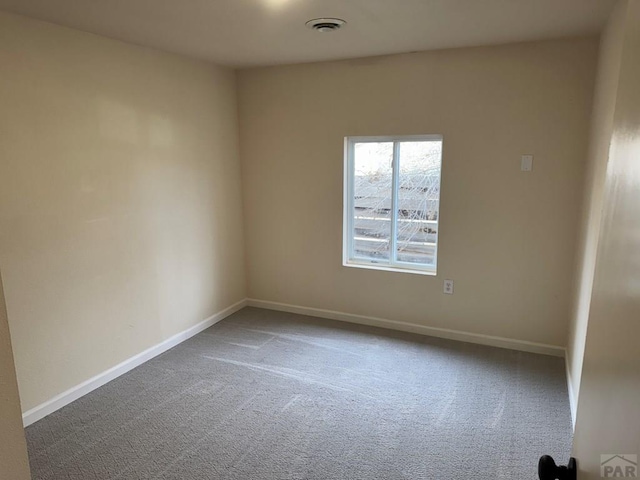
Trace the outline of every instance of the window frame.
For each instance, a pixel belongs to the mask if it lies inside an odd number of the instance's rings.
[[[444,143],[442,134],[424,134],[426,135],[366,136],[352,136],[344,137],[343,214],[343,266],[376,270],[433,276],[437,276],[440,223],[440,211],[442,176],[442,165],[444,153]],[[441,145],[438,208],[436,239],[433,265],[419,264],[397,261],[397,227],[398,211],[396,207],[399,187],[399,177],[398,160],[400,143],[412,141],[439,141]],[[354,236],[354,224],[355,156],[355,144],[360,143],[393,143],[392,176],[391,241],[389,262],[379,263],[373,260],[357,259],[354,254],[353,246]]]

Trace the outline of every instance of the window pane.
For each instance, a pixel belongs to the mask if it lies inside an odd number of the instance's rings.
[[[399,178],[397,234],[397,260],[403,262],[435,265],[438,219],[442,141],[420,141],[418,142],[401,142],[399,147]]]
[[[390,255],[392,192],[392,170],[393,142],[373,143],[367,143],[354,144],[354,233],[353,245],[354,257],[376,261],[388,262]]]

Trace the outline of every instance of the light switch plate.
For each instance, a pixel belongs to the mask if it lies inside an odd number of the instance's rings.
[[[533,155],[528,154],[526,155],[522,155],[521,160],[521,171],[528,172],[532,171],[533,161]]]

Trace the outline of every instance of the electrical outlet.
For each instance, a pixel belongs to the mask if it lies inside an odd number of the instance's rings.
[[[452,295],[454,292],[454,281],[452,280],[446,280],[448,279],[444,280],[444,287],[443,292],[446,294]]]
[[[530,172],[532,171],[533,163],[533,155],[522,155],[521,160],[521,171],[526,172]]]

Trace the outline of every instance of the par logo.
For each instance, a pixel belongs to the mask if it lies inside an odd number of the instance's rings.
[[[606,478],[637,478],[637,455],[633,454],[605,454],[601,456],[601,477]]]

